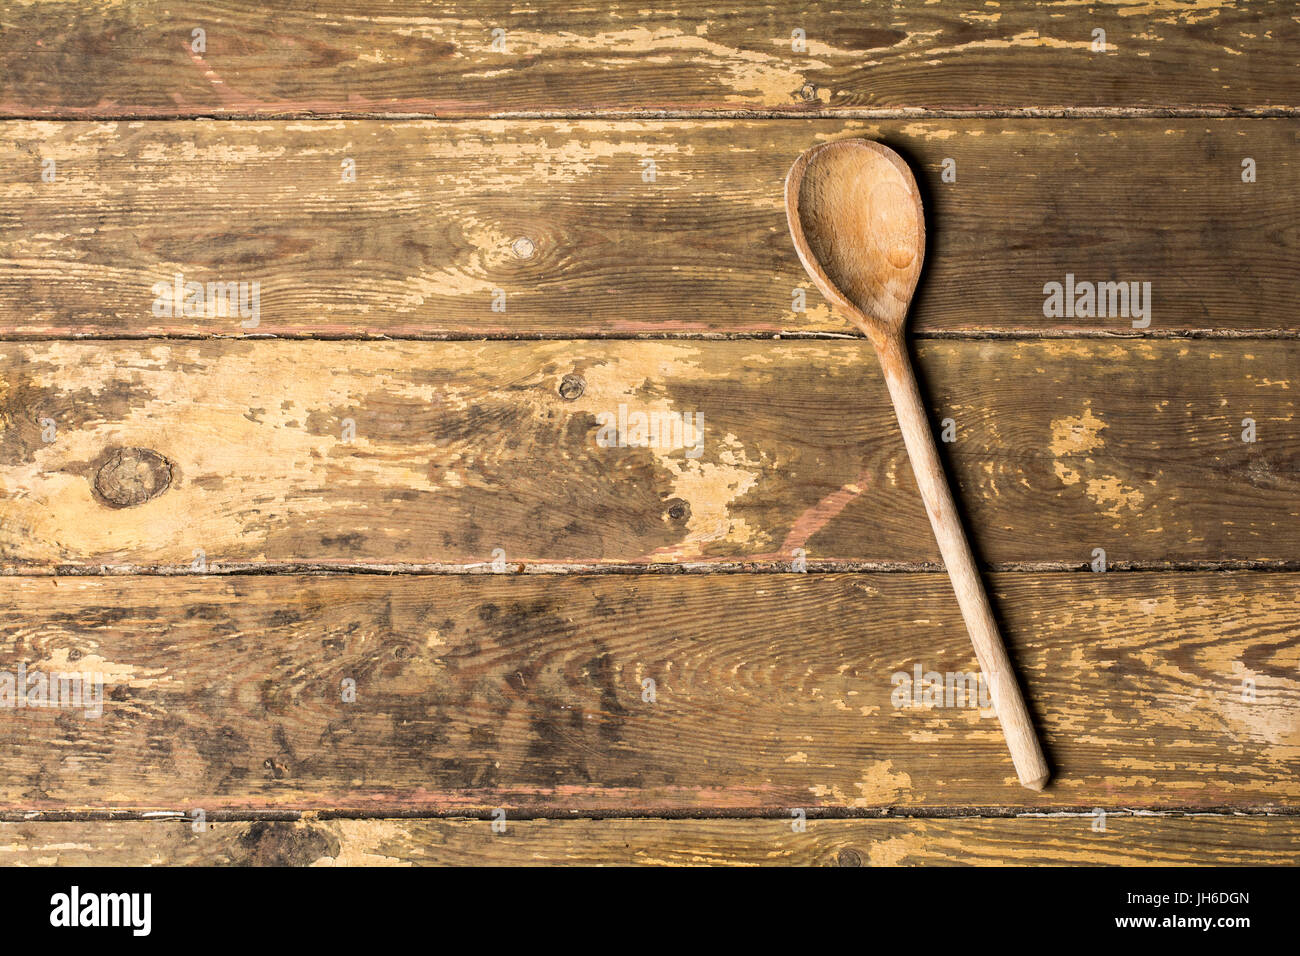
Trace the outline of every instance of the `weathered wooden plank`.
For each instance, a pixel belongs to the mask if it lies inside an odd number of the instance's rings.
[[[1093,829],[1099,818],[1023,818],[811,820],[803,832],[794,832],[789,821],[762,819],[645,819],[507,820],[505,833],[494,832],[489,821],[458,819],[316,819],[293,822],[210,823],[198,833],[190,822],[42,822],[0,823],[0,865],[125,866],[231,865],[235,866],[568,865],[591,866],[898,866],[939,865],[1090,866],[1295,865],[1300,858],[1300,822],[1289,816],[1181,816],[1135,817],[1110,814],[1101,833]]]
[[[0,807],[4,812],[334,810],[383,816],[402,811],[486,813],[761,811],[785,815],[799,808],[967,807],[1192,809],[1294,807],[1300,799],[1300,702],[1294,573],[995,574],[991,589],[1058,777],[1042,795],[1018,786],[995,716],[946,688],[977,665],[946,581],[940,574],[512,576],[327,576],[11,578],[0,581],[0,679],[75,671],[103,681],[102,714],[96,717],[92,690],[73,707],[6,709],[0,720]]]
[[[355,342],[11,342],[0,348],[0,571],[195,569],[283,564],[343,566],[632,565],[704,562],[786,567],[799,556],[826,568],[937,563],[937,554],[875,359],[862,341],[360,343]],[[952,474],[983,558],[997,564],[1085,568],[1102,548],[1112,566],[1168,567],[1188,562],[1294,562],[1300,558],[1300,449],[1294,385],[1300,342],[1048,341],[926,341],[918,354],[937,430],[948,435]]]
[[[912,314],[912,329],[926,333],[1082,331],[1137,335],[1223,330],[1292,334],[1300,197],[1295,148],[1299,120],[1152,120],[1105,121],[752,122],[339,122],[11,123],[0,126],[0,335],[36,337],[79,335],[544,336],[855,332],[811,288],[790,243],[781,199],[783,178],[794,157],[817,140],[854,135],[883,139],[909,158],[922,184],[930,221],[927,266]],[[1149,283],[1142,318],[1116,308],[1085,315],[1050,308],[1044,287],[1069,275],[1081,282]],[[168,292],[177,273],[189,281],[258,283],[257,313],[203,308],[179,315]],[[1242,182],[1244,159],[1254,160],[1256,183]],[[345,160],[355,163],[356,182],[343,182]],[[796,289],[806,289],[806,309],[797,312]],[[942,181],[945,160],[957,181]]]
[[[6,2],[0,9],[6,30],[0,40],[0,115],[151,115],[366,113],[482,116],[513,111],[809,109],[916,107],[953,109],[1063,106],[1252,108],[1297,105],[1297,25],[1286,0],[1209,0],[1081,7],[1069,2],[1005,5],[953,0],[903,6],[881,0],[857,4],[681,3],[657,10],[626,1],[583,7],[554,3],[525,8],[498,0],[473,4],[430,2],[251,4],[247,3],[65,2]]]

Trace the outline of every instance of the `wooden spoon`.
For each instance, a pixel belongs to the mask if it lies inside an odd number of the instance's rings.
[[[904,338],[905,318],[920,275],[924,253],[924,219],[921,199],[912,173],[897,154],[881,144],[863,140],[843,140],[816,146],[799,156],[786,178],[784,202],[797,255],[821,293],[867,335],[877,352],[921,494],[1022,786],[1041,791],[1050,773],[1003,644],[942,469]]]

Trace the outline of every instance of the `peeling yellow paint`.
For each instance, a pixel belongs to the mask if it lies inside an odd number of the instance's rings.
[[[900,795],[911,788],[911,778],[907,773],[893,770],[893,760],[880,760],[874,762],[864,769],[860,778],[853,786],[858,793],[855,797],[846,793],[837,786],[813,785],[810,789],[814,796],[823,799],[830,796],[834,805],[855,808],[869,807],[896,802]]]

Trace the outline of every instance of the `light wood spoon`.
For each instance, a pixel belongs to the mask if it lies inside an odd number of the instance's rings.
[[[876,349],[918,485],[1022,786],[1041,791],[1050,774],[994,618],[944,475],[905,341],[905,318],[922,269],[925,233],[922,202],[914,178],[904,161],[888,147],[865,140],[843,140],[816,146],[798,157],[784,184],[786,209],[794,244],[801,261],[821,293],[865,333]]]

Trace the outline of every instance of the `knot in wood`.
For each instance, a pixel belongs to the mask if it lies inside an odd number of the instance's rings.
[[[95,492],[112,508],[125,508],[141,504],[167,490],[172,479],[172,465],[166,458],[151,449],[128,447],[117,449],[109,453],[106,463],[99,469],[94,482]]]
[[[575,400],[581,396],[585,390],[585,380],[580,376],[576,374],[568,374],[563,377],[559,387],[559,394],[566,400],[571,401]]]

